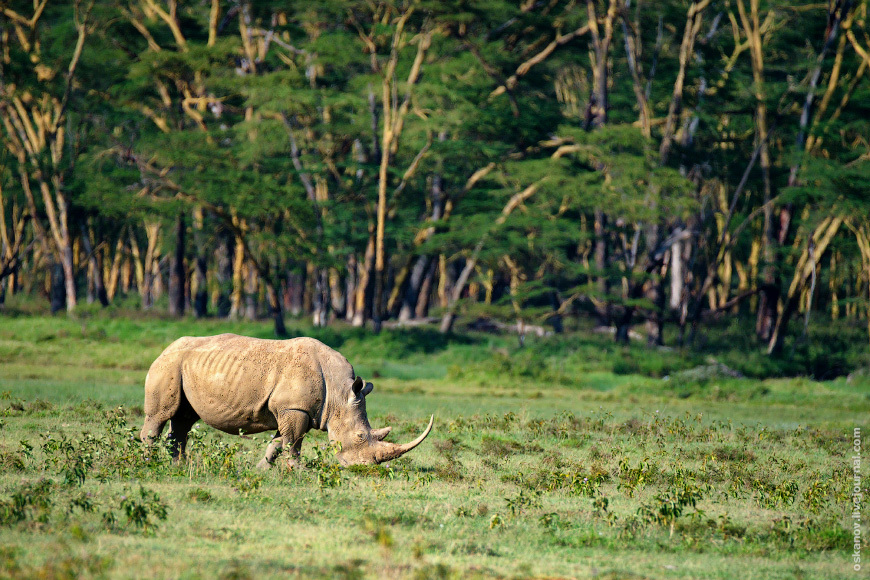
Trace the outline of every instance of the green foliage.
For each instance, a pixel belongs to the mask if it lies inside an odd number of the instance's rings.
[[[189,498],[195,501],[201,502],[205,502],[210,501],[212,497],[211,493],[207,490],[198,486],[197,488],[191,489],[188,493]]]
[[[40,256],[63,254],[64,248],[34,247],[67,231],[79,265],[93,256],[110,273],[115,249],[127,283],[138,266],[134,290],[113,295],[113,304],[150,308],[144,225],[161,227],[156,242],[158,279],[175,244],[166,227],[179,216],[203,210],[202,225],[185,225],[195,247],[184,249],[186,264],[206,265],[207,293],[215,309],[233,285],[222,260],[238,240],[258,277],[281,297],[291,294],[286,274],[328,269],[338,316],[349,300],[338,289],[354,284],[353,257],[360,266],[373,233],[383,231],[387,263],[386,295],[402,296],[404,268],[422,255],[440,263],[429,293],[449,294],[450,282],[473,256],[472,291],[458,306],[460,314],[558,328],[594,317],[597,323],[631,325],[644,319],[682,328],[668,342],[684,345],[687,331],[700,352],[707,337],[695,335],[718,304],[754,288],[785,294],[813,230],[830,216],[848,217],[816,266],[819,279],[808,315],[826,317],[842,307],[852,322],[866,315],[866,262],[856,241],[866,224],[869,170],[863,142],[867,129],[867,88],[859,72],[864,61],[842,34],[845,30],[866,31],[862,3],[794,5],[778,0],[763,5],[763,77],[757,81],[735,6],[699,9],[691,55],[680,55],[687,5],[671,0],[608,13],[601,6],[560,0],[544,6],[490,0],[483,2],[311,2],[299,7],[273,2],[232,6],[213,16],[210,3],[184,4],[166,18],[150,7],[97,3],[88,14],[84,49],[74,71],[68,69],[84,14],[79,4],[61,3],[41,11],[20,1],[7,10],[11,33],[3,36],[0,184],[4,193],[1,218],[8,232],[23,224],[23,257],[10,292],[38,293],[48,269]],[[748,376],[809,374],[819,378],[848,373],[857,364],[850,347],[831,358],[819,333],[803,341],[784,319],[785,350],[771,363],[759,354],[751,316],[738,316]],[[683,288],[669,298],[686,301],[674,309],[652,296],[674,270],[669,255],[676,234],[688,234]],[[606,108],[599,109],[590,13],[613,35],[606,46]],[[665,376],[682,369],[649,352],[613,366],[615,373]],[[760,96],[771,116],[764,172],[746,167],[757,146]],[[764,231],[765,195],[781,213],[782,235]],[[54,119],[62,102],[63,134],[45,136],[36,119]],[[505,370],[548,381],[551,375],[532,363]],[[93,267],[77,268],[72,287],[94,286]],[[382,185],[387,194],[387,216],[378,230],[376,203]],[[39,152],[15,147],[18,138],[38,134]],[[398,137],[380,164],[387,121]],[[791,301],[806,309],[808,284],[802,281]],[[69,198],[61,211],[52,207],[52,187]],[[750,295],[734,308],[754,311],[759,301]],[[92,237],[92,256],[86,256],[82,235]],[[267,293],[257,288],[251,298],[261,306]],[[773,289],[762,283],[775,270]],[[78,306],[85,317],[97,307]],[[16,121],[22,107],[36,107]]]
[[[340,466],[335,458],[340,450],[340,443],[336,442],[328,445],[316,445],[312,447],[314,456],[306,459],[306,467],[314,472],[316,476],[316,480],[321,490],[334,488],[340,486],[344,478]]]
[[[674,483],[663,492],[655,495],[653,504],[643,504],[638,510],[638,516],[649,522],[658,522],[664,525],[668,525],[670,529],[670,535],[673,536],[677,519],[681,517],[687,508],[692,508],[696,510],[689,514],[692,518],[704,517],[704,512],[698,509],[697,505],[712,489],[709,484],[698,483],[694,475],[678,468]]]
[[[620,462],[619,466],[620,482],[620,488],[625,490],[629,497],[633,497],[634,492],[636,488],[644,486],[649,480],[656,467],[651,467],[648,461],[640,461],[636,467],[631,467],[629,460],[624,457]]]
[[[29,519],[34,522],[47,523],[52,505],[51,495],[52,489],[52,482],[43,478],[33,483],[28,482],[23,484],[17,489],[12,492],[10,499],[0,502],[0,525],[9,525],[21,522]]]
[[[514,497],[505,498],[505,502],[510,513],[514,516],[522,515],[522,513],[528,509],[541,508],[541,503],[540,499],[541,491],[528,492],[525,490],[520,490],[519,494]]]
[[[162,502],[157,494],[140,486],[138,498],[131,493],[120,496],[119,506],[126,518],[129,525],[147,531],[153,528],[156,524],[156,520],[166,520],[168,513],[168,506]]]

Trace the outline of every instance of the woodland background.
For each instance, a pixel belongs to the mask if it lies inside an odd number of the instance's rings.
[[[868,2],[563,0],[226,2],[0,0],[0,302],[33,296],[71,314],[114,304],[199,317],[274,318],[276,334],[285,336],[284,315],[310,316],[317,327],[343,320],[378,331],[385,322],[435,321],[448,333],[458,316],[520,332],[605,327],[626,343],[634,326],[650,344],[691,345],[700,326],[725,319],[773,356],[815,324],[863,326],[870,334],[870,110]]]

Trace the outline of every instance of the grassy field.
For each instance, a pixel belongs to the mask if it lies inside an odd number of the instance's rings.
[[[0,578],[246,578],[293,577],[505,578],[524,577],[631,578],[853,578],[851,513],[853,428],[870,429],[870,380],[866,375],[820,382],[805,378],[728,378],[706,356],[614,346],[607,338],[585,333],[529,341],[521,350],[515,337],[471,334],[445,339],[429,329],[389,330],[374,338],[354,329],[295,331],[315,336],[341,351],[376,388],[367,405],[372,426],[393,425],[392,441],[413,439],[434,412],[436,429],[425,443],[402,459],[376,467],[338,469],[323,433],[309,433],[304,446],[305,471],[253,469],[265,449],[266,434],[247,439],[223,435],[201,424],[195,428],[188,463],[174,466],[162,449],[147,456],[136,438],[142,422],[142,385],[148,365],[175,337],[233,332],[269,338],[270,324],[118,317],[107,314],[79,320],[41,316],[0,316]],[[750,374],[763,374],[754,355],[741,358],[738,347],[717,358]]]

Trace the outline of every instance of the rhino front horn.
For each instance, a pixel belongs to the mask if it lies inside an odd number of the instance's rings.
[[[380,463],[394,459],[399,457],[418,446],[428,435],[432,428],[434,420],[434,415],[432,415],[428,425],[424,432],[417,438],[413,441],[403,445],[380,441],[375,452],[375,462]]]

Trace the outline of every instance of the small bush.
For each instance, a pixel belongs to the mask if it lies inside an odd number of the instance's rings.
[[[212,497],[211,493],[207,490],[201,487],[197,487],[188,491],[188,498],[194,501],[201,502],[206,502],[211,501]]]
[[[341,485],[343,480],[343,475],[340,467],[334,457],[340,452],[340,444],[330,444],[328,445],[319,445],[313,446],[314,456],[306,460],[306,466],[316,474],[318,484],[321,489],[333,488]]]
[[[156,527],[157,520],[162,521],[167,518],[168,507],[156,493],[140,486],[138,497],[132,494],[119,496],[119,506],[127,520],[128,524],[136,528],[148,531]]]
[[[52,481],[45,479],[32,483],[28,482],[21,485],[11,494],[11,498],[7,500],[0,500],[0,525],[9,525],[28,520],[44,523],[48,522],[52,504]]]
[[[23,471],[25,468],[25,464],[21,454],[16,452],[0,451],[0,470],[5,471]]]

